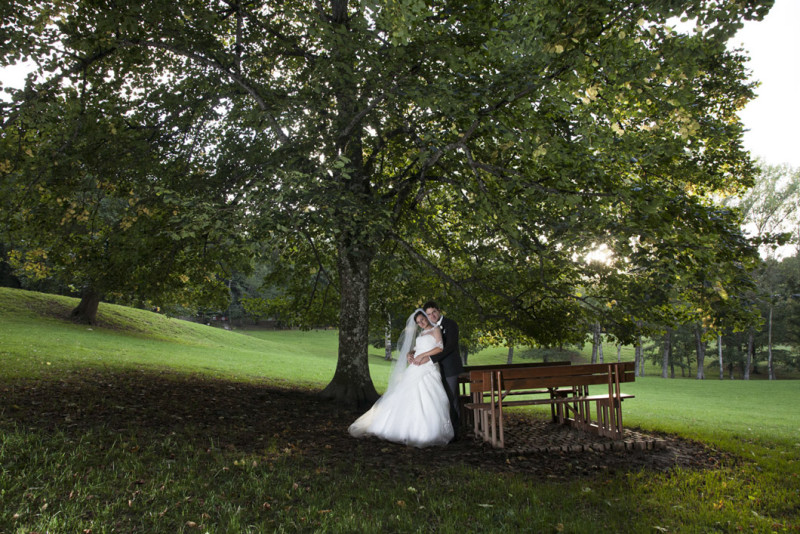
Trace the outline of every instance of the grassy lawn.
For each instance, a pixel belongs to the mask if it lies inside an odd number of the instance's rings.
[[[241,434],[248,424],[248,411],[267,414],[268,406],[240,407],[224,391],[280,385],[314,392],[325,386],[336,368],[336,331],[225,331],[127,308],[101,304],[99,325],[91,328],[63,320],[76,300],[0,288],[0,533],[67,532],[573,532],[797,532],[800,528],[800,381],[666,380],[649,375],[623,388],[637,397],[625,402],[625,424],[654,432],[669,432],[727,453],[717,469],[588,473],[559,480],[523,470],[499,472],[457,462],[430,471],[413,467],[416,452],[387,443],[386,454],[394,459],[408,457],[408,462],[374,465],[358,460],[359,441],[347,457],[315,449],[313,454],[302,454],[302,446],[282,441],[280,432]],[[135,394],[136,375],[163,371],[165,379],[192,385],[191,395],[162,406],[147,398],[148,410],[138,413],[124,401]],[[371,370],[377,389],[384,389],[389,370],[380,349],[371,349]],[[501,347],[471,356],[470,364],[506,360]],[[93,414],[100,423],[77,432],[75,423]],[[252,443],[236,444],[225,434],[257,436]],[[28,407],[4,401],[13,395],[32,400]],[[109,396],[109,381],[119,383],[119,397]],[[47,416],[61,404],[68,416]],[[205,413],[204,420],[185,420],[186,414]],[[569,462],[569,457],[553,455],[552,462]],[[605,358],[616,359],[616,351],[608,350]],[[32,425],[21,414],[31,414]]]

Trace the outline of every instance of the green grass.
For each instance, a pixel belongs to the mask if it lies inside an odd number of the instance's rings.
[[[0,288],[0,356],[5,364],[4,376],[38,376],[42,371],[62,369],[159,367],[234,379],[291,381],[320,385],[330,379],[335,369],[337,353],[337,332],[333,330],[260,332],[232,332],[162,316],[145,311],[101,303],[98,326],[77,325],[63,319],[76,304],[75,299]],[[377,384],[381,375],[380,368],[385,367],[387,377],[389,365],[383,362],[378,349],[374,349]]]
[[[89,378],[150,370],[202,377],[231,384],[278,384],[315,389],[323,388],[336,369],[336,331],[230,332],[168,318],[143,311],[101,304],[99,326],[88,328],[63,320],[76,300],[0,288],[0,532],[318,532],[787,532],[800,530],[800,381],[663,380],[649,375],[623,388],[637,397],[625,402],[625,424],[699,440],[732,455],[715,470],[676,469],[666,472],[645,471],[550,480],[524,472],[486,472],[460,463],[439,472],[361,465],[355,456],[341,459],[301,455],[272,436],[246,450],[228,447],[200,430],[166,433],[150,429],[118,431],[111,423],[77,433],[60,428],[35,428],[10,417],[14,410],[36,410],[36,406],[13,407],[3,402],[3,392],[87,376],[86,398],[71,409],[84,413],[103,406],[105,399],[93,397]],[[379,349],[370,349],[370,363],[376,387],[382,391],[389,368]],[[472,355],[470,362],[505,361],[505,348]],[[198,391],[197,403],[210,402]],[[553,454],[553,463],[569,460]]]
[[[746,440],[759,439],[778,441],[791,446],[800,444],[800,381],[765,381],[673,380],[651,377],[644,377],[631,384],[625,384],[624,391],[636,395],[636,399],[626,403],[625,412],[628,423],[666,432],[676,432],[704,437],[733,437]]]

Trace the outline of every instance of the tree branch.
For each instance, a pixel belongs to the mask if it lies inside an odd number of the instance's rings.
[[[261,110],[265,112],[271,128],[282,144],[288,144],[291,140],[278,123],[274,115],[269,111],[269,107],[256,88],[249,83],[242,75],[227,68],[216,60],[197,53],[182,49],[173,45],[156,41],[131,41],[124,40],[119,43],[124,47],[135,47],[142,46],[165,50],[187,58],[197,62],[218,72],[229,78],[253,98]]]

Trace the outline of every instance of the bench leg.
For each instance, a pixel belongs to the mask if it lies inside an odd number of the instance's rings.
[[[498,409],[498,441],[495,447],[504,448],[504,422],[502,408]]]
[[[621,402],[615,399],[612,398],[608,399],[596,400],[596,407],[598,415],[598,432],[602,435],[615,439],[621,439],[623,433],[621,411]]]
[[[596,405],[597,415],[597,423],[599,428],[602,433],[607,435],[609,428],[609,403],[606,401],[597,401]]]
[[[460,413],[462,414],[461,421],[460,421],[462,430],[472,426],[472,419],[473,415],[472,410],[468,410],[466,406],[470,401],[470,397],[465,395],[460,395],[459,398]]]

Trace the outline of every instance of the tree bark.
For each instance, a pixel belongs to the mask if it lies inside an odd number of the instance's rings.
[[[743,372],[743,380],[750,380],[750,371],[752,364],[754,352],[754,331],[751,327],[748,331],[747,349],[746,351],[747,353],[745,365]]]
[[[645,376],[644,369],[644,361],[643,350],[642,335],[637,336],[637,340],[635,348],[635,368],[636,366],[635,376],[641,377]],[[638,322],[639,326],[641,327],[641,322]]]
[[[379,396],[371,379],[368,363],[368,334],[370,266],[372,256],[370,252],[361,247],[339,244],[338,264],[341,298],[339,322],[339,345],[337,365],[333,378],[322,392],[322,397],[346,406],[363,409],[371,405]]]
[[[366,215],[349,212],[337,214],[341,231],[337,247],[337,264],[340,288],[339,343],[337,366],[333,378],[322,392],[322,397],[342,405],[363,409],[373,404],[379,397],[371,378],[368,364],[370,267],[375,256],[374,243],[380,240],[364,231],[371,225]],[[335,145],[337,155],[345,157],[349,163],[333,177],[342,192],[341,204],[355,206],[369,197],[370,183],[363,161],[363,125],[359,120],[350,125],[357,113],[359,86],[354,77],[343,77],[331,81],[336,102],[336,113],[333,123],[338,134]],[[331,0],[331,23],[343,30],[347,20],[348,0]],[[356,67],[357,60],[351,47],[344,46],[332,51],[331,61]]]
[[[773,310],[773,305],[770,300],[768,320],[768,380],[775,380],[774,366],[773,364],[772,341]]]
[[[513,363],[514,350],[514,346],[510,346],[508,347],[507,360],[507,364],[510,365]]]
[[[668,369],[669,365],[671,348],[670,345],[671,340],[670,337],[671,330],[668,329],[665,334],[664,339],[664,345],[662,353],[662,378],[668,378]]]
[[[387,313],[387,322],[385,328],[385,354],[384,359],[387,361],[391,361],[392,357],[392,342],[391,335],[392,329],[391,314]]]
[[[592,356],[591,363],[593,364],[598,363],[598,355],[601,349],[600,338],[600,324],[596,322],[593,326],[593,339]]]
[[[598,331],[598,363],[604,363],[603,343],[602,336]]]
[[[706,347],[705,343],[702,338],[703,332],[702,326],[698,324],[695,328],[695,335],[698,367],[697,370],[697,379],[702,380],[705,378],[704,373],[704,363]]]
[[[718,348],[719,370],[719,379],[724,381],[724,375],[723,354],[723,346],[722,341],[723,339],[721,334],[718,334]]]
[[[90,285],[83,290],[79,304],[72,311],[70,316],[73,321],[80,324],[87,324],[92,325],[96,324],[96,316],[101,298],[101,294],[93,289]]]

